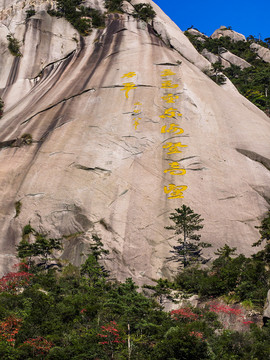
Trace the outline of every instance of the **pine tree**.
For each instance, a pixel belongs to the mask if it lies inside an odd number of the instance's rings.
[[[165,228],[170,230],[174,230],[175,235],[181,235],[181,237],[177,239],[178,244],[177,246],[173,246],[173,250],[169,251],[174,254],[168,260],[173,260],[181,263],[179,267],[180,269],[183,265],[184,268],[196,262],[200,262],[204,263],[209,261],[201,257],[202,248],[208,247],[212,245],[207,243],[199,242],[201,235],[196,233],[203,228],[202,222],[201,215],[197,214],[186,205],[182,205],[180,209],[179,208],[175,209],[175,213],[170,213],[170,218],[174,223],[174,225],[165,227]]]
[[[62,244],[62,239],[51,238],[47,239],[47,234],[40,233],[33,228],[28,224],[23,228],[22,235],[22,240],[16,248],[18,253],[18,257],[24,261],[26,260],[30,266],[36,264],[37,266],[46,268],[49,266],[48,262],[55,259],[52,252],[63,249]],[[31,234],[34,239],[35,240],[31,239]],[[52,264],[58,266],[58,264]]]

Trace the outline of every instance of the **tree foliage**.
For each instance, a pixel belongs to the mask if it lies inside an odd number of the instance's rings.
[[[12,291],[8,288],[3,288],[0,294],[0,359],[17,360],[30,359],[41,360],[83,359],[118,360],[126,359],[163,360],[175,359],[200,360],[226,360],[267,359],[270,349],[270,332],[268,327],[261,329],[253,325],[250,330],[242,333],[222,329],[222,325],[217,319],[217,312],[223,310],[217,306],[204,309],[185,307],[174,310],[169,313],[162,311],[162,307],[152,298],[144,296],[130,277],[123,283],[110,280],[102,270],[95,276],[99,263],[108,253],[103,247],[101,238],[94,233],[89,250],[91,261],[87,261],[79,269],[70,264],[57,271],[52,268],[43,268],[33,276],[30,272],[36,268],[33,262],[29,268],[24,266],[25,272],[28,276],[27,284],[20,281]],[[223,270],[233,268],[240,262],[235,253],[235,249],[225,246],[217,251],[218,259],[214,267],[221,277],[227,276]],[[254,289],[255,278],[261,281],[259,267],[250,262],[251,270],[244,270],[238,286],[245,283]],[[166,296],[169,288],[174,285],[165,280],[159,280],[156,287],[156,296]],[[29,242],[31,237],[37,238],[39,233],[28,224],[23,230],[23,240]],[[201,276],[197,268],[187,267],[182,274],[188,271],[195,284],[201,285]],[[31,247],[22,251],[27,257],[37,252]],[[238,264],[233,272],[240,272]],[[226,310],[230,310],[233,315],[233,309],[222,306]],[[211,278],[210,273],[206,273],[206,278]],[[250,282],[251,271],[254,279]],[[7,274],[9,280],[12,276]]]
[[[242,69],[234,64],[229,67],[221,70],[233,83],[241,94],[247,98],[258,107],[270,116],[270,64],[259,58],[255,50],[250,47],[253,42],[268,48],[269,44],[268,37],[264,41],[256,39],[254,36],[249,36],[246,41],[232,41],[230,37],[224,35],[216,40],[205,36],[202,42],[200,36],[193,35],[186,31],[185,34],[200,53],[204,49],[218,56],[222,56],[222,53],[228,50],[234,54],[247,61],[252,66]],[[223,83],[224,79],[221,73],[211,76],[214,81]]]
[[[151,5],[147,3],[139,3],[134,5],[135,12],[134,10],[133,15],[134,17],[144,21],[147,22],[154,19],[156,15],[156,13]]]
[[[110,12],[118,12],[122,13],[122,7],[124,0],[105,0],[105,8]]]
[[[165,227],[166,229],[173,230],[176,236],[181,235],[181,237],[177,239],[178,245],[174,246],[171,251],[174,255],[168,259],[173,260],[180,262],[180,269],[183,265],[184,268],[192,264],[203,260],[201,256],[202,248],[210,246],[207,243],[199,242],[201,235],[196,233],[203,228],[202,224],[203,220],[200,215],[195,213],[191,208],[185,205],[181,206],[183,207],[175,209],[175,213],[171,213],[169,218],[174,222],[174,225],[169,226]]]
[[[22,53],[20,51],[20,43],[12,34],[8,34],[7,36],[8,44],[8,48],[11,54],[16,57],[22,57]]]
[[[248,258],[241,254],[236,256],[236,247],[231,248],[226,244],[215,253],[217,257],[208,269],[188,268],[178,274],[175,280],[177,285],[182,289],[191,293],[195,292],[204,297],[215,296],[213,297],[224,296],[240,302],[249,302],[259,309],[263,307],[270,284],[270,272],[269,268],[270,260],[269,228],[269,211],[267,215],[262,221],[261,226],[259,226],[261,238],[258,242],[254,244],[256,246],[261,245],[262,241],[266,240],[265,248]]]
[[[22,234],[22,239],[17,247],[18,257],[22,260],[27,262],[31,265],[35,263],[37,266],[41,266],[48,267],[48,261],[53,259],[51,257],[54,251],[62,249],[62,239],[50,238],[48,239],[46,234],[43,234],[38,232],[29,224],[24,227]],[[30,238],[32,234],[33,239]]]
[[[78,30],[79,33],[84,36],[88,35],[91,31],[91,28],[102,27],[105,25],[105,18],[99,10],[93,9],[89,7],[85,7],[82,5],[82,0],[57,0],[57,11],[53,10],[49,10],[48,13],[52,16],[63,17],[70,22],[73,27]]]

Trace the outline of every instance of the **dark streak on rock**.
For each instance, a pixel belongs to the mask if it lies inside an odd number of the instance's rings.
[[[79,164],[75,165],[76,168],[81,170],[90,171],[96,171],[107,172],[111,173],[111,170],[106,169],[98,167],[93,167],[95,168],[89,167],[84,166],[82,165]]]
[[[123,28],[119,30],[114,33],[116,34],[120,32],[128,30],[127,28]]]
[[[89,71],[89,67],[93,67],[90,73],[86,78],[83,84],[83,89],[87,85],[99,66],[106,57],[111,53],[118,52],[120,48],[121,42],[123,35],[123,31],[119,32],[123,26],[122,22],[118,20],[117,14],[113,14],[115,15],[110,16],[110,21],[107,25],[106,32],[101,38],[102,43],[95,43],[95,49],[92,55],[89,59],[87,63],[87,71]],[[99,80],[102,85],[106,76],[106,70],[102,79]],[[115,35],[114,39],[112,40],[112,35]],[[112,64],[109,62],[108,67]],[[110,48],[113,46],[113,49]]]
[[[224,198],[220,198],[217,200],[221,200],[220,201],[233,199],[237,197],[235,194],[234,196],[229,196]]]
[[[258,162],[263,165],[266,169],[270,171],[270,159],[267,158],[254,152],[249,150],[241,149],[236,148],[237,151],[241,154],[249,158],[254,161]]]
[[[178,63],[180,64],[170,63],[166,62],[168,63],[158,63],[154,65],[161,66],[179,66],[182,64]]]
[[[31,79],[36,80],[37,80],[38,77],[42,77],[45,70],[51,66],[52,66],[58,63],[62,62],[70,57],[72,57],[74,54],[76,50],[73,50],[72,52],[68,54],[64,57],[48,64],[40,71],[38,75],[37,75],[33,78]]]
[[[17,139],[11,139],[13,140],[9,140],[1,142],[0,143],[0,149],[8,147],[12,147],[16,140]]]
[[[19,65],[21,57],[15,56],[17,57],[14,57],[13,63],[10,74],[9,75],[7,82],[6,87],[7,88],[12,85],[16,81],[19,67]]]
[[[95,91],[95,89],[93,88],[89,89],[87,89],[77,94],[71,95],[70,97],[66,98],[63,99],[57,102],[57,103],[50,106],[38,112],[27,119],[20,124],[22,125],[26,123],[36,116],[55,107],[61,103],[65,102],[71,99],[81,95],[87,92],[91,91]]]
[[[188,168],[185,170],[192,171],[201,171],[207,169],[205,168],[198,168],[194,169],[190,168]]]
[[[112,85],[108,86],[102,86],[99,88],[122,88],[125,86],[121,85]],[[149,85],[144,85],[136,84],[136,87],[143,87],[152,88],[157,86]]]

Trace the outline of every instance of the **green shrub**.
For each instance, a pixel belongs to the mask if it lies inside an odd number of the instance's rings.
[[[52,16],[63,17],[72,24],[71,25],[82,35],[85,36],[91,32],[91,28],[104,27],[105,25],[105,18],[100,11],[87,7],[81,6],[82,0],[57,0],[57,10],[48,10],[48,14]]]
[[[34,8],[30,8],[32,9],[26,10],[26,19],[28,19],[34,15],[36,14],[36,12]]]
[[[16,201],[18,202],[15,202],[15,209],[16,213],[15,217],[18,217],[20,213],[22,204],[20,201]]]
[[[110,12],[118,12],[122,13],[123,12],[122,9],[123,1],[125,0],[105,0],[105,8]]]
[[[135,10],[133,13],[133,15],[134,17],[144,21],[147,22],[154,19],[156,15],[155,11],[154,11],[152,6],[150,4],[140,3],[134,5]]]
[[[26,133],[21,136],[21,137],[23,144],[28,145],[29,145],[33,142],[32,135],[27,133]]]
[[[20,45],[19,41],[15,38],[14,37],[14,36],[10,34],[6,36],[9,43],[8,46],[8,48],[11,54],[16,57],[21,57],[22,55],[20,51]]]
[[[193,35],[186,31],[185,34],[200,53],[204,48],[217,55],[222,55],[222,52],[229,50],[229,51],[245,60],[253,66],[242,69],[239,66],[233,65],[221,71],[232,81],[240,93],[262,110],[269,116],[270,114],[270,99],[269,95],[270,91],[270,64],[265,62],[257,57],[257,53],[250,48],[250,45],[255,42],[262,46],[269,47],[268,40],[264,42],[253,37],[254,36],[249,36],[246,41],[233,41],[227,36],[217,39],[213,39],[205,37],[204,41],[200,41],[200,36]],[[223,74],[214,74],[211,78],[219,84],[223,84],[225,78]]]

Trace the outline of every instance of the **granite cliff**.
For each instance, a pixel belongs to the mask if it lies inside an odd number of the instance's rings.
[[[99,232],[111,254],[106,264],[117,278],[133,277],[140,284],[148,279],[171,275],[174,265],[166,260],[171,247],[176,241],[165,228],[171,211],[185,203],[204,217],[203,240],[212,243],[211,252],[226,243],[248,255],[252,250],[251,245],[260,236],[255,228],[266,213],[270,202],[270,119],[260,110],[241,95],[229,81],[220,87],[205,74],[211,66],[210,62],[198,53],[179,28],[165,15],[153,1],[149,1],[157,15],[150,24],[132,17],[133,5],[141,1],[124,2],[124,14],[110,13],[106,15],[106,27],[94,30],[84,38],[64,19],[48,15],[47,9],[56,5],[51,1],[35,0],[31,1],[7,0],[0,5],[0,95],[5,104],[3,116],[0,121],[0,222],[1,226],[0,251],[0,269],[3,274],[15,261],[15,246],[19,242],[23,226],[30,222],[33,227],[56,237],[64,235],[65,249],[61,257],[80,264],[92,233]],[[14,57],[9,51],[7,38],[10,34],[20,42],[21,56]],[[92,0],[85,4],[105,12],[103,0]],[[26,12],[31,7],[35,7],[35,14],[26,20]],[[16,211],[16,204],[20,204],[20,211]]]

